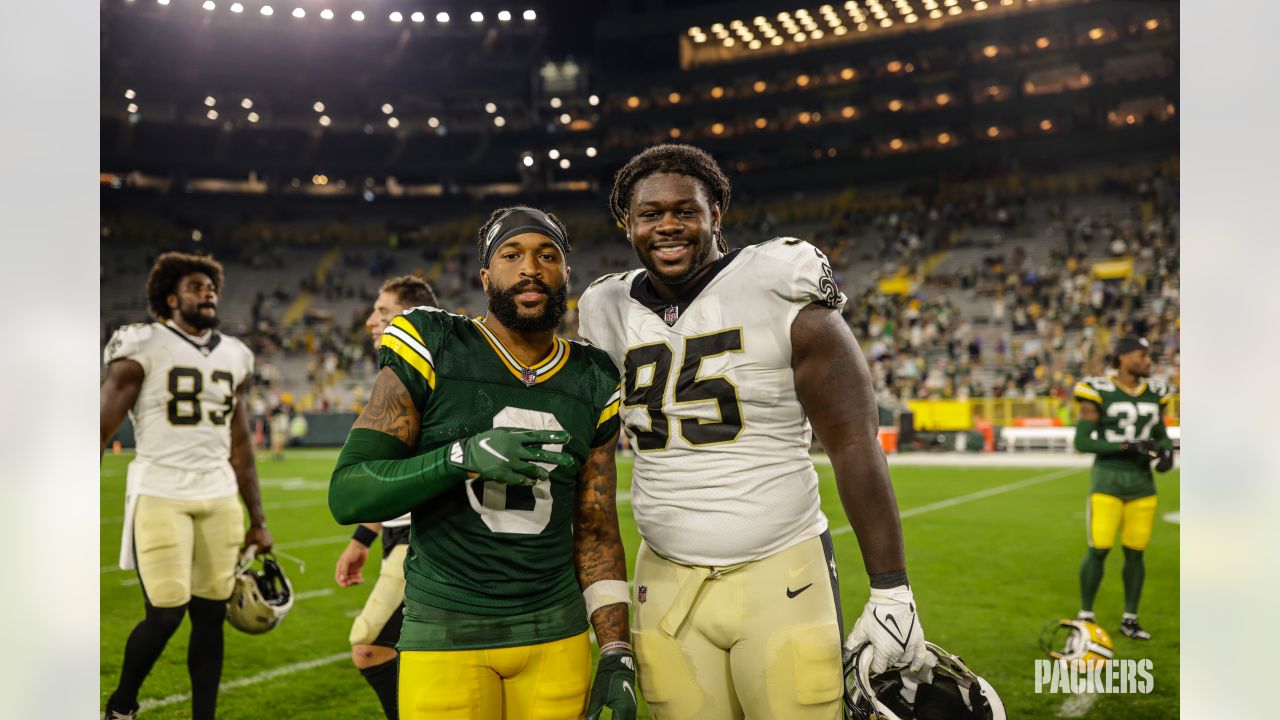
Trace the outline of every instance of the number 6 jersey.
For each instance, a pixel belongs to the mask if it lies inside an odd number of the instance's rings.
[[[140,364],[145,374],[139,396],[130,411],[138,452],[130,471],[130,492],[176,499],[209,499],[233,494],[238,490],[230,463],[230,422],[236,399],[236,388],[253,372],[254,354],[238,339],[213,331],[202,345],[168,324],[158,323],[126,325],[117,330],[104,349],[104,364],[127,358]]]
[[[718,262],[676,303],[658,298],[644,269],[599,278],[578,301],[580,334],[609,354],[623,375],[621,419],[636,452],[632,491],[633,512],[643,538],[658,554],[686,565],[726,566],[765,557],[824,532],[828,523],[820,509],[817,475],[809,455],[811,430],[797,396],[791,364],[790,326],[801,309],[812,302],[840,309],[846,300],[835,284],[827,258],[812,244],[793,238],[780,238],[731,253]]]

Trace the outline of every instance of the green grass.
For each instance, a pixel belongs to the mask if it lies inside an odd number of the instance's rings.
[[[1043,656],[1036,642],[1043,624],[1078,610],[1077,568],[1084,549],[1084,501],[1089,473],[1039,468],[896,467],[892,472],[901,509],[910,573],[927,638],[960,655],[998,689],[1012,718],[1054,717],[1067,696],[1034,693],[1034,659]],[[334,523],[325,504],[327,478],[337,451],[293,451],[283,463],[260,456],[259,467],[272,531],[279,548],[306,561],[306,572],[284,560],[299,599],[285,624],[263,636],[247,636],[228,628],[223,685],[283,666],[320,659],[329,662],[264,681],[224,689],[218,704],[222,718],[377,718],[380,711],[373,694],[345,657],[351,617],[362,606],[370,584],[340,590],[333,581],[333,565],[350,532]],[[1115,634],[1116,657],[1152,658],[1156,688],[1148,695],[1101,696],[1086,718],[1166,718],[1179,716],[1179,526],[1158,518],[1149,554],[1141,617],[1155,639],[1144,644],[1115,633],[1122,606],[1120,552],[1112,553],[1096,608],[1101,623]],[[127,456],[108,456],[101,467],[101,565],[110,568],[101,574],[101,693],[103,704],[116,684],[125,638],[142,614],[142,598],[134,574],[116,570]],[[184,622],[143,687],[142,699],[160,699],[189,692],[185,661],[188,630]],[[854,536],[846,532],[835,537],[846,623],[851,625],[866,599],[866,582]],[[829,466],[819,465],[824,509],[835,528],[845,527]],[[1179,509],[1179,484],[1177,471],[1161,477],[1159,517]],[[930,509],[931,504],[1054,473],[1049,479],[958,504]],[[180,700],[145,711],[146,720],[189,717],[190,705]],[[627,507],[620,513],[630,568],[640,539]],[[630,461],[619,458],[620,488],[630,487]],[[364,577],[376,578],[377,562],[372,555]]]

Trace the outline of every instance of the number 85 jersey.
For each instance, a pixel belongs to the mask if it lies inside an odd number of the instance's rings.
[[[230,466],[230,425],[236,398],[236,389],[253,372],[254,354],[238,339],[214,331],[202,346],[174,328],[162,323],[125,325],[115,332],[104,350],[104,364],[125,359],[136,361],[145,372],[140,393],[130,413],[137,443],[136,462],[149,470],[135,476],[141,484],[137,492],[174,498],[203,499],[236,493],[235,478]]]
[[[683,297],[674,302],[658,297],[644,269],[606,276],[593,283],[578,301],[580,334],[610,355],[623,377],[621,420],[636,452],[631,500],[638,527],[646,542],[660,555],[685,565],[726,566],[766,557],[827,530],[827,520],[820,510],[817,475],[809,455],[811,430],[795,391],[790,335],[792,323],[801,309],[812,302],[840,309],[846,300],[835,284],[827,258],[812,244],[793,238],[780,238],[731,253],[715,263]]]

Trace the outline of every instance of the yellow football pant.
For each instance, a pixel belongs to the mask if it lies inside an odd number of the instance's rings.
[[[1117,530],[1121,529],[1122,546],[1134,550],[1145,550],[1151,538],[1157,505],[1157,495],[1152,495],[1131,500],[1127,500],[1101,493],[1091,493],[1088,498],[1087,515],[1087,529],[1089,546],[1096,549],[1109,549],[1113,546]]]
[[[638,682],[655,720],[832,720],[837,717],[843,690],[840,631],[830,567],[820,538],[812,538],[760,560],[728,568],[687,567],[659,556],[643,542],[637,556],[633,604],[636,614],[633,636],[638,659]]]
[[[224,600],[231,596],[239,548],[243,538],[243,512],[235,495],[205,500],[179,500],[143,495],[138,498],[134,519],[134,543],[139,576],[148,601],[158,608],[182,607],[193,596],[211,600]]]
[[[588,634],[584,632],[570,638],[534,645],[487,649],[448,651],[404,651],[400,653],[399,684],[399,714],[406,720],[577,720],[586,710],[591,674]]]

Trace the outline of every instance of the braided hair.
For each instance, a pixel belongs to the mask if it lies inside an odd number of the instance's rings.
[[[711,201],[718,205],[722,216],[728,209],[731,195],[729,181],[713,157],[705,151],[691,145],[677,144],[661,144],[647,149],[634,156],[616,173],[609,199],[609,207],[614,219],[625,228],[630,203],[635,186],[641,180],[656,173],[667,173],[684,175],[700,180]],[[717,231],[715,239],[720,252],[728,252],[728,247],[721,231]]]

